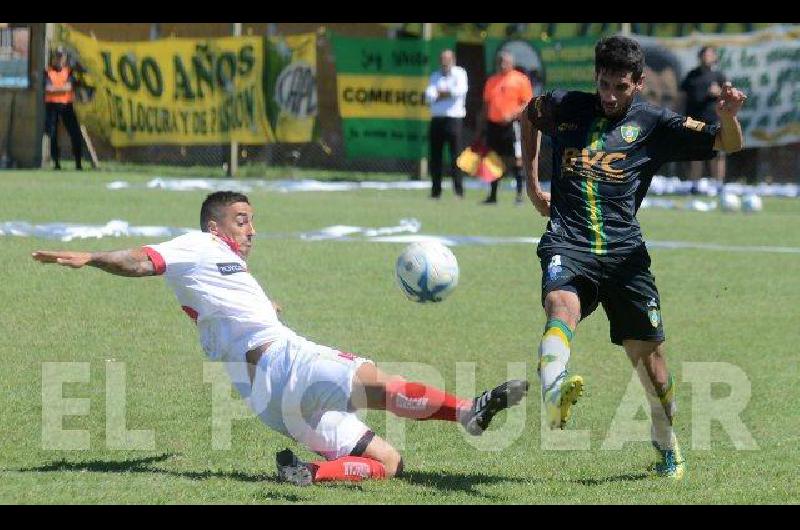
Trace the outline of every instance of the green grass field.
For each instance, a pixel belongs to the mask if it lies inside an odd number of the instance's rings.
[[[253,249],[248,266],[270,296],[283,305],[285,323],[307,338],[386,363],[420,363],[436,373],[449,391],[459,386],[483,390],[507,378],[509,363],[527,362],[532,391],[524,407],[524,430],[498,451],[476,449],[456,424],[403,421],[402,451],[407,472],[403,479],[300,488],[275,482],[274,452],[295,443],[267,429],[254,417],[233,422],[230,451],[212,449],[211,386],[203,381],[204,358],[194,330],[162,278],[119,278],[95,269],[76,271],[37,264],[28,256],[36,249],[111,250],[158,241],[142,238],[60,241],[1,236],[3,310],[0,322],[0,503],[245,503],[419,504],[642,503],[799,503],[800,427],[797,355],[800,254],[689,249],[651,249],[668,339],[669,363],[678,383],[678,433],[688,461],[687,478],[679,483],[645,477],[654,454],[647,441],[628,442],[621,451],[601,449],[633,373],[622,350],[609,343],[607,321],[601,309],[579,326],[569,369],[584,376],[588,390],[574,411],[569,430],[590,432],[589,450],[543,450],[534,356],[545,320],[539,301],[541,272],[533,245],[455,246],[461,269],[460,285],[448,301],[427,307],[407,301],[393,282],[394,259],[405,245],[363,242],[317,242],[265,237]],[[453,235],[540,236],[546,223],[530,206],[514,207],[512,193],[503,190],[498,207],[479,207],[484,192],[472,191],[459,203],[447,189],[443,201],[431,202],[423,191],[366,191],[333,193],[250,194],[260,234],[300,232],[332,225],[391,226],[406,216],[420,219],[424,234]],[[195,226],[204,193],[136,189],[108,192],[104,183],[122,178],[143,183],[149,176],[128,174],[0,171],[0,221],[105,223],[118,218],[135,225]],[[765,199],[765,211],[755,215],[646,210],[639,215],[647,240],[703,242],[731,245],[800,247],[800,200]],[[739,416],[759,448],[739,451],[720,422],[711,422],[711,445],[703,450],[693,423],[697,394],[686,376],[690,363],[724,362],[745,372],[752,395]],[[63,397],[89,399],[89,414],[64,418],[63,428],[89,431],[89,450],[42,449],[42,365],[54,361],[89,362],[90,382],[64,384]],[[154,431],[155,449],[142,451],[109,449],[106,439],[106,365],[111,360],[126,363],[127,429]],[[382,412],[368,412],[366,421],[381,435],[397,433]],[[728,384],[712,384],[713,399],[724,399],[732,390]],[[458,377],[459,363],[473,363],[475,380]],[[510,414],[502,413],[492,428],[503,429]]]

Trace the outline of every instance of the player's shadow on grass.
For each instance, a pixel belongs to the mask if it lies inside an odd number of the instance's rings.
[[[574,480],[573,482],[587,486],[595,486],[612,482],[629,482],[645,480],[651,477],[651,475],[647,473],[639,473],[635,474],[626,474],[608,477],[604,477],[595,479],[594,478]]]
[[[236,471],[176,471],[153,467],[152,464],[170,459],[176,454],[162,454],[155,456],[107,461],[106,460],[70,461],[63,459],[40,466],[20,469],[21,472],[85,471],[107,473],[155,473],[197,480],[203,480],[211,478],[223,478],[232,479],[244,482],[278,482],[277,476],[273,474],[253,474]]]
[[[531,483],[533,479],[527,479],[512,477],[468,473],[470,474],[440,472],[418,471],[410,470],[398,476],[397,480],[406,482],[412,485],[433,487],[443,491],[460,492],[489,498],[493,497],[476,490],[475,486],[486,484],[503,483]]]

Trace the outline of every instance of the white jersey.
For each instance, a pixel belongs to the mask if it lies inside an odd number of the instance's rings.
[[[144,246],[144,249],[153,263],[157,274],[163,274],[185,312],[197,323],[202,348],[212,360],[244,362],[246,352],[263,344],[296,337],[292,331],[281,323],[271,302],[253,276],[248,272],[246,263],[231,247],[226,241],[210,233],[197,231],[186,234],[161,244]]]

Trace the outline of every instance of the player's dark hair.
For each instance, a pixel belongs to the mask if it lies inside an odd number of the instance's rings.
[[[228,205],[239,202],[250,204],[247,196],[238,192],[228,191],[218,191],[208,195],[201,206],[200,219],[200,227],[203,232],[208,232],[208,222],[211,220],[219,221],[223,214],[222,210]]]
[[[595,70],[597,74],[603,71],[622,73],[631,72],[633,81],[640,81],[645,63],[643,50],[637,41],[627,37],[619,36],[611,36],[600,39],[595,47]]]

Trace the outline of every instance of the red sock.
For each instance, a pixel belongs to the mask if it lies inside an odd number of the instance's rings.
[[[363,457],[348,456],[329,461],[317,461],[310,463],[314,477],[313,482],[334,481],[360,481],[366,478],[379,479],[386,479],[386,474],[384,465],[376,460]]]
[[[386,384],[386,409],[401,417],[423,420],[434,419],[450,421],[458,421],[458,415],[461,410],[471,408],[473,401],[461,399],[430,386],[420,383],[400,381],[395,380]]]

